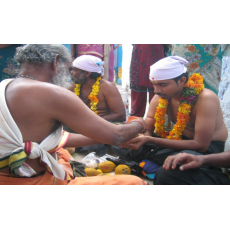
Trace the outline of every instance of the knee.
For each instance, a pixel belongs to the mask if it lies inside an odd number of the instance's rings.
[[[154,185],[163,185],[168,184],[168,177],[167,179],[169,172],[162,167],[160,167],[156,173],[154,180]]]
[[[180,171],[178,166],[176,169],[172,169],[166,170],[162,167],[160,167],[156,173],[154,181],[155,186],[156,185],[170,185],[181,184],[181,177],[183,177],[183,174],[187,174],[183,172],[185,171]]]

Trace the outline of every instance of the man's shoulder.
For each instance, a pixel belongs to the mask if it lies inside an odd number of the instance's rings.
[[[33,84],[28,84],[25,86],[29,89],[33,89],[34,87],[38,89],[37,90],[47,91],[53,93],[51,92],[60,91],[66,90],[65,88],[49,83],[45,82],[37,81],[35,82],[31,83]]]
[[[150,103],[151,105],[156,107],[157,105],[158,107],[160,97],[159,96],[155,94],[152,99]]]
[[[115,86],[115,84],[107,80],[103,79],[101,79],[101,83],[99,84],[103,85],[110,86]]]
[[[117,89],[116,85],[114,83],[107,81],[109,80],[102,79],[100,85],[101,89],[108,91],[110,90]]]
[[[37,82],[27,83],[21,84],[17,89],[18,94],[19,94],[22,96],[26,95],[32,98],[37,100],[40,99],[45,99],[46,102],[51,101],[53,100],[51,99],[58,99],[58,97],[67,93],[68,93],[68,90],[62,87],[54,85],[53,84],[44,82],[36,81]]]
[[[199,108],[208,108],[206,107],[212,105],[214,107],[215,105],[217,109],[218,108],[220,104],[220,102],[218,96],[212,91],[208,89],[203,89],[200,93],[198,97],[198,99],[196,103],[196,107]]]
[[[204,88],[200,93],[198,99],[207,100],[215,99],[216,100],[218,99],[219,100],[217,95],[212,91],[208,89]]]

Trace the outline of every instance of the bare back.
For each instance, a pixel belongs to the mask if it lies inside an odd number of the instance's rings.
[[[74,94],[68,90],[58,86],[53,85],[49,83],[42,82],[29,79],[20,78],[12,81],[6,88],[6,102],[13,119],[16,123],[22,134],[24,142],[31,141],[35,142],[39,144],[61,124],[64,124],[76,132],[81,134],[98,142],[108,144],[114,144],[121,141],[119,138],[121,133],[124,140],[133,138],[136,134],[136,129],[133,128],[134,126],[140,128],[139,123],[125,127],[121,126],[117,126],[108,122],[95,114]],[[33,159],[26,159],[26,161],[35,171],[40,172],[45,170],[39,165],[39,159],[31,160]],[[0,171],[2,172],[9,173],[7,168]]]
[[[58,123],[49,113],[49,100],[46,99],[49,97],[49,92],[54,86],[48,83],[45,83],[28,79],[18,79],[13,81],[7,86],[6,91],[6,102],[8,106],[10,112],[13,118],[21,132],[23,137],[24,142],[32,140],[40,144],[44,138],[50,134],[58,127]]]

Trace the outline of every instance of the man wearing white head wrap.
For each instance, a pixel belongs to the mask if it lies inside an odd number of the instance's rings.
[[[108,121],[113,122],[122,122],[126,120],[125,107],[120,94],[116,86],[112,83],[106,80],[100,78],[104,74],[104,70],[103,66],[104,62],[100,59],[94,56],[90,55],[84,55],[76,58],[73,62],[72,66],[70,70],[74,84],[70,88],[70,90],[77,94],[84,103],[96,113],[101,117]],[[104,144],[83,147],[81,151],[96,151],[97,155],[102,156],[107,153]],[[97,95],[93,95],[98,99],[98,103],[96,103],[96,107],[92,108],[91,94],[99,82],[99,90]],[[67,127],[64,126],[65,131],[74,132]]]
[[[188,61],[178,56],[170,56],[160,60],[150,67],[150,73],[149,77],[151,81],[166,80],[175,78],[181,75],[182,74],[187,72],[187,69],[184,65],[188,63]]]
[[[177,56],[173,57],[168,57],[160,60],[150,67],[150,79],[154,88],[155,95],[151,101],[146,119],[145,120],[148,126],[148,130],[146,134],[138,137],[121,146],[136,150],[145,144],[154,145],[152,148],[157,145],[164,153],[156,156],[156,150],[149,154],[149,146],[147,155],[141,150],[142,157],[149,159],[162,166],[158,171],[154,180],[154,184],[223,184],[228,183],[224,174],[210,168],[205,171],[201,168],[196,171],[181,171],[172,163],[174,158],[171,155],[168,159],[167,156],[181,152],[185,152],[197,155],[213,153],[219,153],[224,151],[224,144],[227,138],[227,129],[223,121],[223,117],[218,97],[215,93],[208,89],[202,89],[204,87],[200,85],[198,86],[202,88],[197,97],[195,92],[202,77],[198,74],[193,75],[193,82],[189,77],[190,88],[184,87],[188,80],[188,76],[185,65],[187,61]],[[194,104],[188,104],[189,100],[194,100]],[[173,164],[173,169],[171,168],[171,164]],[[187,119],[186,113],[189,115]],[[153,135],[154,130],[156,131]]]
[[[73,66],[79,69],[91,72],[95,72],[101,74],[102,77],[104,74],[104,70],[103,66],[104,62],[100,59],[94,56],[90,55],[83,55],[77,58],[73,61]]]
[[[104,74],[104,70],[103,66],[104,62],[100,59],[94,56],[90,55],[84,55],[79,57],[74,60],[71,69],[70,67],[70,72],[72,76],[73,83],[70,89],[71,91],[75,92],[76,84],[80,84],[80,91],[78,95],[83,102],[91,109],[91,102],[89,96],[92,91],[92,89],[95,84],[95,82],[99,81],[99,90],[98,95],[95,95],[99,101],[97,105],[97,109],[98,113],[97,114],[106,120],[115,122],[121,122],[126,120],[126,116],[124,104],[122,100],[121,96],[116,86],[112,83],[108,81],[103,79],[98,79]]]

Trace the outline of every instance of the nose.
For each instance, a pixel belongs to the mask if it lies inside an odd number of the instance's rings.
[[[154,93],[156,94],[161,93],[161,90],[159,86],[154,86]]]
[[[70,70],[70,73],[73,77],[73,70]]]

